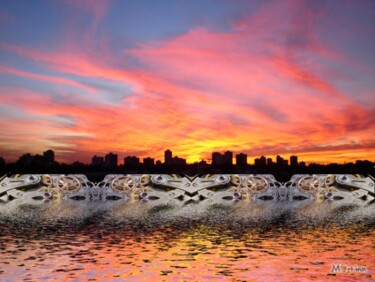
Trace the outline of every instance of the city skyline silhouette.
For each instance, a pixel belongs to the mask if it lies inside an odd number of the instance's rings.
[[[225,151],[224,153],[212,152],[212,162],[209,163],[203,160],[192,164],[187,163],[185,159],[174,156],[172,151],[168,150],[165,151],[165,157],[163,161],[147,157],[142,160],[135,156],[125,156],[123,165],[118,162],[118,155],[111,152],[102,157],[94,155],[90,164],[85,164],[78,161],[68,164],[64,163],[60,163],[55,160],[55,154],[53,150],[47,150],[40,154],[32,155],[28,153],[22,155],[16,162],[10,163],[6,163],[4,159],[0,157],[0,174],[11,173],[62,173],[66,174],[79,173],[83,173],[98,181],[107,173],[172,173],[179,174],[198,175],[218,173],[227,173],[272,174],[281,181],[286,181],[294,174],[344,173],[370,175],[375,176],[375,163],[368,160],[359,160],[343,164],[337,164],[333,163],[322,165],[322,164],[299,162],[297,156],[290,156],[289,161],[279,155],[274,162],[271,158],[263,156],[254,159],[254,163],[247,163],[248,159],[245,154],[241,153],[235,155],[230,151]]]
[[[214,166],[227,165],[245,165],[265,166],[270,165],[289,166],[306,165],[306,163],[317,164],[322,164],[320,163],[308,162],[304,161],[298,162],[298,155],[290,155],[288,160],[283,157],[284,156],[277,155],[275,160],[271,157],[267,157],[267,154],[262,155],[253,159],[242,152],[235,154],[231,151],[225,150],[222,152],[211,152],[211,159],[201,159],[200,161],[192,163],[188,163],[186,159],[178,157],[177,155],[174,156],[171,150],[167,149],[164,153],[164,159],[162,160],[156,159],[148,156],[143,158],[141,158],[135,155],[127,155],[123,157],[123,161],[121,161],[117,153],[109,152],[103,156],[95,154],[91,159],[91,163],[82,163],[92,165],[100,165],[112,167],[122,165],[132,166],[141,164],[152,165],[164,164],[165,165],[188,165],[196,163],[206,163]],[[21,162],[26,163],[35,162],[39,162],[47,164],[55,162],[56,155],[53,149],[48,149],[41,154],[37,154],[25,153],[20,156],[17,161],[11,162],[7,161],[0,155],[0,163],[14,163]],[[71,163],[77,162],[81,163],[82,161],[78,159]],[[369,160],[361,160],[359,159],[355,161],[371,161]],[[249,162],[249,160],[253,160],[253,162]],[[329,165],[333,163],[325,163]]]

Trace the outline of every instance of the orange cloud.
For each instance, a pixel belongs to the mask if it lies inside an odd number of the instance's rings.
[[[70,162],[79,159],[86,161],[94,154],[115,151],[122,157],[128,154],[161,158],[164,150],[168,148],[191,162],[210,157],[212,151],[229,149],[238,152],[246,152],[250,156],[285,154],[298,154],[303,161],[341,162],[364,158],[375,160],[374,117],[374,108],[360,103],[349,93],[343,92],[340,86],[340,72],[328,66],[349,63],[341,54],[330,49],[315,30],[315,24],[322,15],[318,13],[297,15],[292,8],[292,20],[288,26],[276,12],[269,16],[270,6],[266,6],[257,14],[232,24],[231,31],[220,32],[202,28],[193,29],[180,36],[124,50],[124,57],[119,59],[129,63],[127,69],[111,66],[110,52],[105,52],[106,56],[94,57],[91,52],[79,51],[70,41],[57,51],[44,52],[7,44],[0,44],[2,50],[30,60],[47,70],[60,73],[61,77],[44,75],[23,71],[9,67],[0,67],[0,72],[56,85],[51,94],[46,91],[37,92],[19,88],[0,87],[0,100],[3,105],[21,110],[27,116],[14,120],[2,120],[2,127],[11,128],[0,144],[3,155],[13,158],[28,148],[34,152],[50,147],[56,149],[60,158]],[[118,84],[130,87],[130,93],[121,97],[121,101],[116,104],[107,104],[100,101],[112,99],[109,94],[94,86],[88,86],[79,81],[84,78],[109,84]],[[86,100],[78,95],[82,90],[94,92],[98,95]],[[74,87],[78,93],[70,93],[64,85]],[[62,75],[74,75],[70,80]],[[32,117],[32,122],[21,122]],[[97,12],[96,19],[100,19],[101,13]],[[328,61],[327,67],[320,61]],[[129,58],[138,62],[132,64]],[[5,147],[11,152],[7,155]]]

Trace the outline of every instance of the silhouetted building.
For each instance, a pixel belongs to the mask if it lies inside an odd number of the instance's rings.
[[[94,155],[92,158],[91,163],[92,166],[103,166],[104,164],[104,158],[99,156]]]
[[[156,166],[158,166],[162,165],[162,162],[159,160],[156,161]]]
[[[146,166],[150,167],[155,165],[155,162],[153,158],[147,157],[145,158],[143,158],[143,162],[144,166]]]
[[[83,164],[83,163],[79,161],[75,161],[75,162],[71,164],[71,166],[77,169],[80,168],[80,169],[85,168],[85,164]]]
[[[247,164],[247,155],[242,153],[238,154],[236,156],[236,165],[239,166],[247,166],[248,162]]]
[[[366,166],[373,167],[373,163],[371,161],[367,160],[356,160],[355,164],[359,166]]]
[[[217,152],[213,152],[212,155],[212,165],[215,166],[219,166],[223,165],[223,156],[222,154]]]
[[[40,167],[44,167],[52,165],[55,162],[54,157],[54,151],[50,150],[46,150],[48,151],[43,152],[43,155],[38,154],[34,155],[32,155],[29,153],[27,153],[21,156],[16,162],[17,165],[23,167],[28,167],[33,166]]]
[[[183,166],[181,165],[186,165],[186,159],[180,158],[178,156],[174,156],[176,157],[173,157],[172,162],[173,165],[178,165]]]
[[[35,154],[37,155],[33,156],[32,164],[35,165],[36,165],[40,166],[45,165],[47,164],[44,158],[45,157],[39,154]]]
[[[6,163],[3,157],[0,157],[0,168],[1,168],[5,167]]]
[[[208,168],[209,166],[205,160],[201,160],[201,161],[197,163],[197,169],[200,170],[204,170]]]
[[[259,160],[259,165],[262,166],[266,166],[266,157],[265,156],[261,156]]]
[[[283,164],[283,158],[281,156],[277,155],[276,160],[276,164],[280,166],[281,165]]]
[[[265,167],[266,165],[266,157],[262,156],[260,158],[256,158],[254,161],[255,166],[260,167]]]
[[[233,165],[233,153],[229,151],[226,151],[223,156],[223,164],[226,165]]]
[[[29,166],[31,165],[33,161],[33,156],[29,153],[27,153],[23,155],[18,159],[17,164],[21,166]]]
[[[128,156],[124,158],[124,165],[127,166],[136,166],[140,165],[140,159],[138,157],[134,156]]]
[[[290,166],[296,167],[297,165],[298,167],[298,157],[296,156],[290,156]]]
[[[172,159],[172,153],[169,149],[165,151],[164,154],[164,162],[166,165],[170,165],[173,164]]]
[[[108,167],[112,167],[110,168],[117,167],[118,159],[118,158],[117,154],[114,154],[111,152],[105,156],[105,166]]]
[[[55,154],[53,150],[48,150],[44,152],[43,153],[43,157],[45,162],[50,165],[54,163],[55,159]]]
[[[277,154],[276,163],[278,166],[284,166],[288,165],[288,160],[286,160],[280,156],[278,155]]]
[[[267,166],[272,166],[274,164],[272,158],[267,158]]]

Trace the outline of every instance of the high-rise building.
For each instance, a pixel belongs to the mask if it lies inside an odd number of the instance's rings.
[[[124,158],[124,165],[127,166],[138,166],[140,163],[140,159],[138,157],[134,156],[128,156]]]
[[[266,165],[266,157],[262,156],[259,158],[257,158],[254,160],[255,166],[260,167],[265,167]]]
[[[127,156],[125,157],[124,158],[124,165],[127,166],[132,166],[133,164],[133,156]]]
[[[217,152],[213,152],[212,155],[212,165],[215,166],[219,166],[223,165],[223,155]]]
[[[23,155],[18,159],[17,164],[21,166],[30,166],[32,163],[34,159],[34,155],[33,157],[30,153],[27,153]]]
[[[294,166],[292,167],[298,166],[298,157],[296,156],[290,156],[290,166]]]
[[[172,157],[172,153],[169,149],[165,151],[164,154],[164,163],[167,165],[172,165],[173,163]]]
[[[181,158],[177,156],[176,156],[174,157],[173,157],[172,161],[173,165],[178,165],[183,166],[181,165],[186,165],[186,159]]]
[[[261,156],[259,159],[259,165],[262,166],[266,166],[266,157],[265,156]]]
[[[242,153],[238,154],[236,156],[236,165],[239,166],[247,166],[248,162],[247,164],[247,155]]]
[[[154,158],[146,157],[147,158],[143,158],[143,162],[144,166],[146,166],[150,167],[155,165],[155,161]]]
[[[267,158],[267,166],[269,166],[273,165],[273,161],[272,158]]]
[[[103,166],[104,164],[104,158],[96,155],[95,154],[92,158],[91,163],[92,166]]]
[[[287,166],[288,164],[288,160],[283,158],[282,157],[278,155],[276,159],[276,164],[279,166]]]
[[[276,160],[276,164],[279,166],[283,166],[284,164],[284,160],[281,156],[277,155]]]
[[[43,151],[43,155],[44,161],[48,164],[53,164],[55,160],[55,154],[53,150],[48,150],[44,152]]]
[[[5,167],[6,163],[4,158],[2,157],[0,157],[0,168]]]
[[[114,154],[111,152],[105,156],[105,166],[108,167],[114,168],[112,167],[117,167],[118,158],[117,154]]]
[[[226,165],[232,165],[233,163],[233,152],[227,151],[226,151],[223,156],[223,164]]]

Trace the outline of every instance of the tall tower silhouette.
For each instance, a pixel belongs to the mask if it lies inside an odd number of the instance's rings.
[[[170,151],[169,149],[165,151],[164,154],[164,163],[167,165],[171,165],[173,163],[172,152],[173,151]]]

